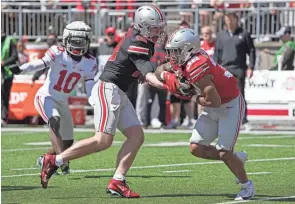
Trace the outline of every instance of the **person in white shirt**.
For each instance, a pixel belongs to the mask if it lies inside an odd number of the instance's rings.
[[[67,104],[68,97],[74,88],[82,78],[83,80],[84,78],[86,90],[88,97],[91,95],[91,91],[94,84],[94,78],[97,72],[97,66],[96,59],[88,53],[91,37],[91,28],[82,21],[76,21],[67,25],[63,33],[63,46],[55,46],[50,47],[43,58],[27,63],[19,67],[16,65],[10,67],[10,69],[13,73],[18,74],[26,72],[42,70],[50,66],[45,83],[38,91],[36,94],[34,103],[35,107],[49,127],[50,135],[50,139],[54,150],[47,152],[53,154],[59,154],[73,144],[73,129],[74,127],[72,118],[68,103]],[[67,162],[62,169],[64,174],[69,173],[69,167]],[[40,157],[40,164],[42,167],[42,157]]]

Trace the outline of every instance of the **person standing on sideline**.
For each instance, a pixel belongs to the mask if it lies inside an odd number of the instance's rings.
[[[226,29],[218,33],[216,40],[214,53],[213,57],[216,62],[225,68],[237,78],[238,82],[238,86],[243,97],[245,97],[245,91],[244,93],[246,75],[249,79],[253,76],[253,72],[256,58],[255,49],[250,33],[249,33],[238,26],[238,16],[234,13],[226,13],[224,18],[226,27]],[[243,125],[247,124],[247,107],[243,118]],[[247,54],[249,57],[249,64],[247,67],[246,58]]]
[[[2,30],[1,32],[1,124],[2,126],[6,124],[8,119],[9,105],[10,92],[11,90],[13,79],[13,74],[9,69],[9,65],[15,64],[16,63],[18,59],[18,55],[15,40],[7,36],[6,35]]]

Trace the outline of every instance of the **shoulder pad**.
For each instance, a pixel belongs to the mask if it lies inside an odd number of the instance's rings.
[[[132,42],[137,42],[135,41],[141,42],[147,44],[148,43],[147,39],[140,35],[136,35],[132,38]]]
[[[190,59],[185,68],[185,76],[189,81],[193,83],[203,77],[207,70],[209,70],[210,66],[211,66],[210,59],[209,57],[201,53],[199,54],[198,54],[191,59]]]
[[[58,55],[59,55],[65,51],[65,48],[60,46],[52,45],[54,46],[52,46],[47,50],[46,54],[54,61]]]

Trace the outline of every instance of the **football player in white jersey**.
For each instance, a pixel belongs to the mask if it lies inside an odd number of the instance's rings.
[[[10,67],[11,71],[16,74],[44,69],[50,67],[45,83],[38,91],[36,94],[34,103],[35,107],[44,120],[48,124],[50,132],[50,139],[52,144],[53,150],[49,151],[50,154],[59,154],[73,144],[73,130],[74,126],[71,114],[67,100],[69,95],[76,85],[81,79],[84,79],[87,95],[90,96],[92,88],[94,84],[94,78],[97,72],[97,66],[96,59],[88,53],[91,37],[91,28],[82,21],[75,21],[67,25],[63,33],[63,46],[55,46],[50,47],[43,58],[27,63],[19,67],[15,65]],[[69,173],[69,167],[67,163],[61,169],[64,174]],[[42,158],[38,158],[39,162],[42,163]]]

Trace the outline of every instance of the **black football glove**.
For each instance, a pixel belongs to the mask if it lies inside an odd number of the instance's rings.
[[[18,65],[14,64],[12,65],[11,65],[8,67],[9,69],[12,73],[17,75],[21,73],[22,71]]]

